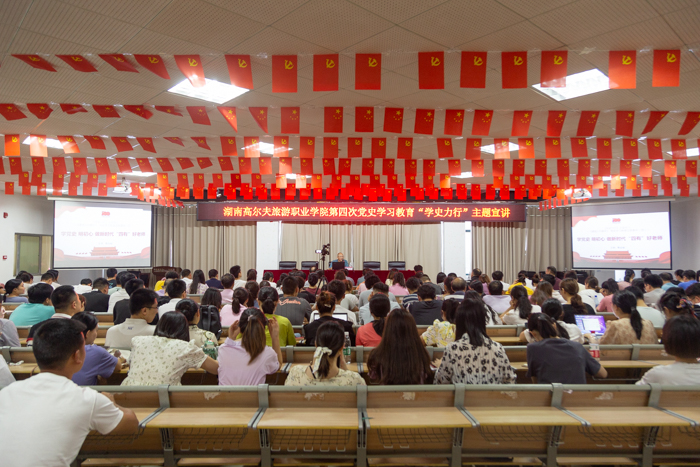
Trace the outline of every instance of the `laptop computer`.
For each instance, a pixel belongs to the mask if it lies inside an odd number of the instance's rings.
[[[605,319],[603,316],[595,315],[576,315],[575,317],[577,326],[583,334],[589,333],[595,335],[601,335],[605,333],[606,328]]]
[[[334,270],[340,270],[345,269],[345,264],[344,262],[334,261],[335,262],[331,262],[331,268]]]
[[[334,313],[332,316],[337,319],[348,321],[348,314],[346,313]],[[315,312],[312,312],[309,322],[310,323],[314,321],[319,318],[319,314],[316,310]]]

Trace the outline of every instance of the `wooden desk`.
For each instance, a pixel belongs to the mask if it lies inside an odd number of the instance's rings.
[[[663,363],[655,361],[627,360],[600,360],[601,365],[607,369],[649,369]],[[526,362],[511,362],[511,366],[515,368],[516,371],[527,371],[528,367]]]
[[[495,336],[490,338],[495,342],[497,342],[503,345],[526,345],[526,342],[522,342],[518,336]]]
[[[471,423],[456,407],[406,407],[404,408],[371,408],[367,409],[370,425],[370,429],[378,429],[395,428],[399,429],[422,428],[455,428],[472,427]]]
[[[236,427],[240,428],[247,427],[249,422],[257,411],[257,408],[239,408],[213,407],[211,408],[168,408],[151,421],[148,426],[154,428],[227,428]]]
[[[663,407],[666,409],[676,413],[682,416],[690,419],[700,423],[700,407]]]
[[[134,412],[139,422],[140,422],[157,410],[158,410],[157,406],[156,408],[134,408],[132,409]]]
[[[573,407],[568,409],[573,413],[591,423],[591,427],[610,427],[614,426],[637,427],[689,426],[690,423],[681,419],[665,413],[653,407]]]
[[[358,364],[356,363],[352,363],[347,365],[349,371],[358,372],[359,374],[358,368]],[[303,366],[307,367],[309,365],[305,363],[297,363],[292,365],[292,367],[299,366]],[[362,367],[366,369],[366,364]]]
[[[16,365],[8,366],[12,374],[25,375],[37,374],[40,373],[40,369],[36,363],[24,363],[20,365]]]
[[[554,407],[464,407],[482,426],[580,426],[581,422],[562,411]]]
[[[354,430],[358,430],[358,412],[356,408],[268,408],[262,418],[258,425],[258,429],[321,429]],[[314,392],[314,387],[308,387],[309,392]]]

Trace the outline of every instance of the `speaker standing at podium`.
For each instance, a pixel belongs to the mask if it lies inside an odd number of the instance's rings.
[[[344,254],[342,253],[338,253],[337,258],[337,259],[332,261],[332,263],[343,263],[345,268],[349,266],[348,262],[344,259]]]

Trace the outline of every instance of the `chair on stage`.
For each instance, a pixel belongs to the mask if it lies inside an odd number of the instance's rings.
[[[378,261],[364,261],[363,264],[363,269],[380,270],[381,268],[381,263]]]
[[[313,267],[316,267],[314,268],[318,269],[318,262],[316,261],[302,261],[301,264],[301,269],[304,270],[308,270]]]
[[[297,261],[280,261],[279,264],[279,269],[296,269],[297,263]]]
[[[388,264],[388,268],[389,270],[394,269],[396,269],[400,271],[405,271],[406,263],[405,261],[389,261]]]

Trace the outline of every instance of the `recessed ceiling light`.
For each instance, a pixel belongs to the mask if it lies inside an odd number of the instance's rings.
[[[62,149],[63,149],[63,147],[59,140],[47,138],[46,141],[46,146],[51,148]],[[27,137],[23,142],[22,144],[29,145],[30,145],[30,138],[32,137]]]
[[[483,146],[481,149],[482,152],[485,152],[491,154],[495,154],[495,148],[494,144],[490,144],[492,145]],[[515,151],[519,150],[519,145],[509,142],[509,151]]]
[[[598,69],[592,69],[583,72],[570,75],[566,77],[566,87],[560,88],[544,88],[537,84],[531,86],[536,90],[558,101],[561,101],[595,93],[609,89],[609,78]]]
[[[690,148],[686,150],[686,156],[689,157],[698,157],[700,154],[700,149],[698,148]],[[667,154],[672,155],[674,154],[671,152],[667,152]]]
[[[457,176],[453,176],[452,178],[470,178],[473,176],[472,173],[473,172],[462,172],[461,174]]]
[[[249,91],[248,89],[242,88],[228,84],[223,83],[205,78],[206,85],[198,88],[193,87],[189,80],[186,79],[168,90],[169,92],[221,104],[237,97]]]

